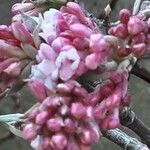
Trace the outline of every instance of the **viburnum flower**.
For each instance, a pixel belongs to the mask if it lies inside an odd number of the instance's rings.
[[[129,95],[127,91],[128,81],[128,73],[124,71],[118,71],[110,74],[106,81],[101,85],[97,87],[95,91],[89,93],[86,89],[81,86],[78,82],[74,80],[70,80],[64,83],[58,83],[55,92],[51,91],[40,82],[36,80],[29,82],[29,86],[33,94],[37,99],[40,104],[32,108],[26,115],[26,122],[23,126],[23,135],[26,140],[31,141],[31,146],[35,149],[47,150],[51,149],[60,150],[70,150],[73,148],[80,150],[90,149],[92,144],[99,141],[101,135],[101,131],[106,131],[110,129],[114,129],[120,125],[119,116],[119,108],[129,105],[130,101]]]
[[[30,69],[31,67],[35,62],[35,58],[37,51],[34,44],[33,38],[31,34],[28,30],[23,23],[19,22],[14,22],[9,26],[1,25],[0,28],[0,75],[1,79],[0,84],[0,93],[2,93],[9,89],[11,90],[13,86],[13,88],[21,83],[22,84],[23,79],[27,78],[30,73]]]
[[[129,55],[129,54],[133,54],[135,57],[139,57],[143,55],[148,47],[149,43],[149,36],[148,29],[148,25],[146,21],[143,21],[143,18],[139,16],[131,16],[130,10],[124,9],[122,10],[121,10],[119,15],[120,23],[116,26],[109,29],[109,34],[113,35],[117,37],[121,40],[122,44],[122,46],[119,46],[117,52],[117,54],[121,57],[125,57]]]
[[[24,121],[20,127],[24,139],[30,142],[32,147],[36,150],[90,150],[93,144],[97,142],[101,139],[101,135],[108,130],[118,128],[120,125],[119,111],[124,107],[130,105],[130,94],[128,91],[128,83],[129,73],[137,59],[143,55],[149,47],[149,41],[150,37],[149,33],[150,21],[144,13],[144,7],[149,13],[149,2],[143,3],[140,11],[135,7],[132,15],[129,10],[125,9],[121,10],[119,14],[119,22],[110,28],[107,35],[103,35],[100,29],[94,21],[94,19],[91,19],[77,3],[71,2],[64,0],[34,0],[23,0],[22,3],[17,3],[11,8],[14,15],[10,26],[0,25],[0,99],[8,92],[16,92],[24,82],[27,82],[30,90],[37,102],[34,106],[25,113],[23,117]],[[51,6],[46,4],[58,4],[58,9],[54,8],[46,9]],[[38,14],[44,12],[43,14]]]
[[[109,55],[108,50],[109,45],[105,40],[103,36],[97,27],[95,23],[94,23],[88,18],[87,18],[78,4],[72,2],[68,2],[66,6],[62,6],[60,10],[57,10],[52,8],[44,13],[44,16],[41,29],[43,30],[39,34],[47,43],[42,43],[38,52],[37,59],[39,63],[38,65],[32,67],[32,72],[31,79],[37,80],[36,79],[40,80],[44,83],[48,81],[49,83],[45,85],[51,89],[56,86],[55,85],[59,79],[63,81],[67,81],[71,79],[75,79],[83,74],[89,70],[93,70],[97,69],[99,65],[104,63],[107,59]]]
[[[73,148],[79,150],[91,149],[92,144],[100,140],[101,132],[116,128],[120,125],[119,113],[119,109],[125,106],[128,106],[130,102],[130,96],[127,90],[128,84],[128,73],[127,66],[125,66],[121,63],[113,59],[113,50],[112,50],[116,43],[112,41],[111,42],[112,36],[105,36],[101,33],[96,24],[87,17],[77,3],[69,2],[64,6],[63,6],[58,10],[52,8],[44,13],[41,28],[39,34],[43,40],[36,56],[37,64],[32,66],[31,73],[29,80],[29,86],[32,93],[38,102],[38,105],[32,108],[26,115],[26,122],[22,125],[23,137],[27,140],[31,142],[31,145],[34,149],[47,150],[53,149],[58,150],[70,150]],[[95,73],[101,71],[105,73],[105,78],[102,84],[97,86],[95,90],[91,92],[87,91],[78,81],[79,77],[88,74],[89,72],[97,74]]]

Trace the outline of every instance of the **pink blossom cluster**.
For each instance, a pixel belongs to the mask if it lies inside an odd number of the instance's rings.
[[[50,90],[55,90],[56,85],[61,79],[62,83],[71,79],[75,79],[85,73],[89,70],[96,70],[100,65],[105,63],[109,55],[109,44],[105,41],[104,37],[97,27],[95,23],[90,20],[90,18],[86,17],[83,11],[78,4],[72,2],[68,2],[66,6],[62,6],[60,10],[53,9],[53,8],[45,12],[41,29],[43,30],[39,34],[45,41],[47,43],[42,43],[38,52],[37,58],[38,64],[32,67],[31,78],[33,80],[39,80],[47,86]]]
[[[0,28],[0,79],[1,77],[0,84],[0,93],[5,93],[5,92],[8,88],[12,88],[15,84],[18,84],[19,77],[20,78],[24,76],[26,78],[25,74],[23,74],[28,70],[30,70],[29,64],[32,60],[33,58],[33,54],[32,57],[29,53],[30,49],[34,49],[36,53],[36,49],[33,47],[34,45],[33,39],[31,35],[24,25],[22,23],[18,22],[14,22],[9,26],[1,25]],[[26,67],[26,71],[24,72],[23,71]],[[34,58],[36,55],[35,53],[35,55]]]
[[[56,150],[73,150],[71,149],[80,150],[90,150],[93,143],[100,141],[101,131],[106,131],[118,127],[120,123],[119,120],[119,109],[124,106],[128,105],[130,99],[127,90],[127,80],[128,74],[125,72],[114,72],[104,83],[96,88],[96,90],[90,93],[77,82],[74,80],[70,80],[64,83],[58,83],[56,89],[56,93],[53,93],[46,88],[41,82],[37,81],[31,81],[29,84],[30,89],[34,95],[40,103],[39,105],[31,109],[26,115],[27,120],[23,127],[23,135],[26,140],[31,141],[31,145],[34,149],[47,150],[55,149]]]
[[[83,10],[79,6],[77,3],[69,2],[64,6],[63,6],[58,10],[52,8],[44,13],[39,35],[42,39],[43,43],[40,44],[40,47],[36,56],[37,64],[32,66],[29,84],[29,86],[33,94],[39,103],[38,106],[33,107],[26,115],[26,122],[23,126],[23,135],[25,139],[31,142],[31,145],[34,149],[47,150],[53,149],[58,150],[84,150],[91,149],[92,144],[99,141],[101,135],[101,131],[105,131],[116,128],[120,125],[119,113],[119,109],[130,104],[130,96],[127,90],[128,82],[128,70],[123,66],[113,71],[105,71],[105,79],[93,92],[89,92],[78,83],[78,78],[90,72],[96,73],[103,66],[108,65],[109,60],[113,60],[113,50],[114,43],[106,38],[100,31],[94,22],[84,14]],[[124,29],[128,30],[127,25],[131,22],[134,17],[131,17],[129,11],[124,10],[120,12],[120,24],[115,27],[111,28],[109,32],[119,38],[128,45],[129,40],[130,44],[134,42],[130,40],[132,33],[124,32]],[[140,49],[138,53],[132,52],[135,56],[139,57],[144,51]],[[118,52],[118,57],[125,57],[130,54],[120,55]],[[148,33],[142,28],[141,32],[145,35]],[[140,23],[144,24],[142,20],[138,19]],[[119,66],[119,61],[115,63]],[[140,29],[136,27],[135,31]],[[120,29],[120,25],[121,23],[121,31]]]
[[[117,52],[117,54],[121,57],[125,57],[129,55],[129,54],[133,54],[134,56],[139,57],[143,55],[149,43],[149,37],[150,37],[149,33],[149,29],[148,25],[146,21],[143,21],[143,18],[139,16],[131,16],[130,10],[124,9],[120,11],[119,16],[120,23],[118,25],[111,28],[110,27],[109,34],[113,35],[117,37],[121,40],[122,44],[122,45],[118,47]]]
[[[131,16],[131,13],[125,9],[121,10],[119,17],[120,23],[109,30],[109,35],[103,35],[93,20],[86,16],[84,12],[80,6],[73,2],[69,2],[59,10],[52,8],[45,12],[42,17],[36,18],[40,10],[32,3],[27,0],[23,1],[25,2],[14,5],[12,10],[15,15],[13,22],[10,27],[4,26],[0,26],[0,76],[2,80],[0,82],[0,92],[4,92],[6,89],[11,87],[20,80],[27,79],[30,89],[38,104],[26,113],[25,123],[22,125],[23,137],[30,142],[32,147],[37,150],[89,150],[94,143],[100,141],[101,132],[116,128],[120,125],[119,113],[119,109],[130,104],[130,96],[128,92],[128,68],[130,64],[123,64],[124,59],[128,61],[128,55],[139,57],[143,55],[149,43],[148,38],[149,40],[148,24],[137,16]],[[91,74],[100,74],[105,77],[102,83],[96,87],[94,91],[90,92],[79,83],[79,78]],[[20,20],[21,15],[20,12],[24,12],[28,20]],[[36,41],[40,39],[40,43]]]
[[[25,0],[21,3],[16,4],[11,8],[14,15],[12,24],[10,26],[0,25],[0,96],[9,89],[13,88],[25,79],[28,83],[30,90],[38,103],[25,114],[25,122],[21,127],[24,139],[28,140],[33,148],[37,150],[90,150],[93,144],[99,141],[102,133],[110,129],[114,129],[120,126],[119,112],[120,108],[130,105],[130,95],[128,92],[128,76],[130,65],[130,59],[137,58],[143,55],[149,46],[149,41],[150,37],[149,32],[150,20],[144,21],[142,17],[138,16],[132,16],[129,10],[125,9],[121,10],[119,16],[120,23],[109,29],[109,35],[103,35],[94,21],[86,15],[80,6],[73,2],[69,2],[59,10],[52,8],[43,13],[43,17],[38,13],[44,11],[50,6],[44,4],[37,5],[29,0]],[[103,79],[101,83],[95,87],[94,91],[90,92],[80,82],[84,77],[92,80],[90,74],[95,75],[100,75],[99,78]]]

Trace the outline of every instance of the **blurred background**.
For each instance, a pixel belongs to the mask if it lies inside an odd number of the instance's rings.
[[[150,85],[139,78],[132,75],[131,74],[131,79],[129,85],[129,90],[131,91],[132,95],[132,104],[131,104],[133,109],[136,113],[139,118],[148,126],[150,127]],[[1,138],[6,136],[10,133],[6,130],[0,128],[0,150],[31,150],[30,145],[23,140],[19,138],[14,136],[10,136],[7,140],[1,140]],[[18,0],[0,0],[0,24],[9,24],[11,21],[11,6],[16,3],[20,1]],[[85,2],[85,8],[86,8],[92,13],[96,16],[98,16],[102,11],[104,7],[108,4],[108,0],[80,0],[84,2]],[[25,112],[34,103],[36,103],[31,98],[30,92],[25,88],[21,91],[20,100],[21,106],[17,112]],[[92,150],[121,150],[121,148],[109,141],[104,138],[103,137],[99,143],[94,145]],[[14,102],[11,98],[7,98],[0,102],[0,114],[14,113],[16,111],[14,107]],[[121,8],[125,8],[132,9],[133,4],[135,0],[119,0],[116,7],[114,11],[113,10],[112,19],[113,21],[117,21],[118,13]],[[146,69],[150,71],[150,60],[146,60],[141,62],[141,63]],[[136,137],[136,135],[127,129],[123,128],[123,129],[131,135]]]

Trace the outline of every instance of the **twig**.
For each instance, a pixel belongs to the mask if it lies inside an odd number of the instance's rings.
[[[143,123],[135,114],[130,108],[125,108],[121,111],[120,116],[121,124],[127,127],[136,133],[141,139],[143,143],[145,143],[150,149],[150,131],[148,127],[144,124]]]
[[[146,145],[145,145],[136,139],[129,136],[125,133],[119,129],[113,129],[115,130],[110,130],[104,133],[103,132],[104,137],[115,143],[126,150],[149,150]]]
[[[134,66],[131,72],[133,74],[147,82],[150,83],[150,72],[149,72],[138,64],[138,61]]]

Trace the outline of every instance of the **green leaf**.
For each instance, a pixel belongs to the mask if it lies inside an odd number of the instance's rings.
[[[17,122],[15,123],[19,122],[23,122],[23,119],[20,118],[24,116],[25,115],[21,114],[17,113],[19,114],[12,114],[4,115],[0,115],[0,122],[6,123],[13,122]]]
[[[0,115],[0,123],[1,127],[5,127],[11,132],[15,135],[22,138],[23,137],[22,134],[21,130],[17,129],[15,126],[15,124],[23,122],[24,120],[20,118],[24,116],[24,114],[18,114],[20,113],[16,114],[12,114],[4,115]]]

